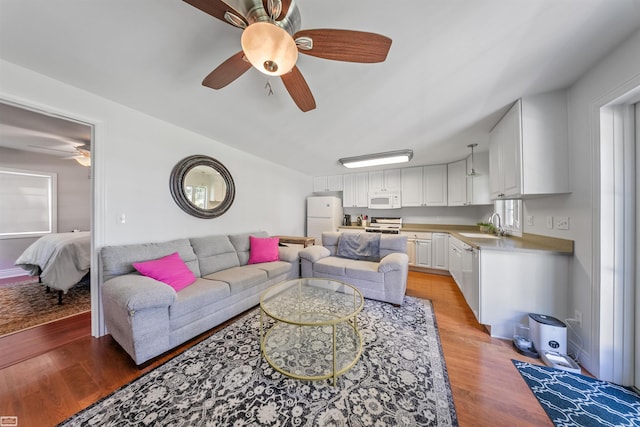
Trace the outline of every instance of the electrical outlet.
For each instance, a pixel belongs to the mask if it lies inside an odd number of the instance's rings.
[[[527,226],[534,226],[534,216],[532,215],[528,215],[527,218]]]
[[[552,229],[553,227],[553,216],[547,216],[546,219],[546,228],[548,229]]]
[[[579,327],[582,327],[582,314],[580,311],[576,310],[575,309],[574,317],[575,321]]]
[[[569,228],[569,217],[556,217],[556,228],[560,230],[568,230]]]

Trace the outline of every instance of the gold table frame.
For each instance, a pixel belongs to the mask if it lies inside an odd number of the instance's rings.
[[[314,278],[302,278],[285,281],[268,288],[260,297],[260,342],[261,352],[267,362],[277,371],[292,378],[306,380],[321,380],[332,378],[334,387],[338,376],[346,372],[356,364],[362,354],[363,340],[357,326],[357,314],[363,309],[364,299],[360,291],[352,285],[332,279]],[[302,335],[304,327],[317,327],[332,326],[332,368],[330,372],[319,375],[300,375],[289,371],[277,363],[272,358],[267,350],[267,344],[275,328],[282,324],[295,325]],[[353,359],[340,369],[337,365],[337,351],[336,328],[342,324],[348,325],[350,334],[353,333],[352,339],[357,340],[355,353]],[[308,305],[316,303],[321,310],[325,304],[331,305],[331,298],[337,298],[345,310],[344,312],[332,313],[316,311]],[[278,302],[278,296],[282,298],[297,299],[297,306],[293,307],[285,302],[282,307],[286,307],[285,313],[277,312],[269,303],[274,301]],[[325,320],[307,320],[315,316],[328,318]],[[353,304],[347,309],[348,300],[352,296]],[[308,295],[310,288],[318,295]],[[308,304],[305,308],[302,304],[303,300]],[[274,320],[271,323],[265,316]]]

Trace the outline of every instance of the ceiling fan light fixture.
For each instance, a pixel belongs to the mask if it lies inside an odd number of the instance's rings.
[[[248,26],[243,32],[241,39],[241,43],[244,54],[253,67],[265,74],[273,76],[279,76],[288,73],[295,66],[298,56],[298,52],[296,44],[291,35],[284,29],[274,24],[267,22],[257,22]]]
[[[358,156],[339,159],[339,162],[344,166],[348,168],[355,168],[391,164],[402,163],[410,161],[413,156],[413,151],[409,149],[399,150],[395,151]]]

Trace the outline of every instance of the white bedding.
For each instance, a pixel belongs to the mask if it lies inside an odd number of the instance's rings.
[[[41,282],[53,289],[60,290],[65,293],[88,273],[90,268],[90,232],[72,232],[68,233],[60,233],[43,236],[27,248],[16,261],[15,265],[20,266],[34,276],[40,271]]]

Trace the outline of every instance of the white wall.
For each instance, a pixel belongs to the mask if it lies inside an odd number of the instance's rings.
[[[640,84],[640,31],[636,33],[588,72],[568,90],[569,135],[570,149],[571,194],[534,199],[525,201],[525,215],[534,215],[535,226],[531,227],[525,226],[525,232],[575,240],[575,254],[572,260],[569,306],[569,315],[573,314],[576,309],[582,312],[583,317],[580,335],[576,342],[582,341],[584,350],[581,359],[586,369],[598,377],[600,369],[598,333],[599,317],[599,285],[595,271],[599,245],[595,231],[598,220],[596,210],[599,201],[598,190],[599,108],[621,95],[635,85]],[[570,217],[570,230],[546,230],[544,218],[548,215]]]
[[[95,125],[95,140],[92,147],[94,183],[93,247],[98,248],[107,245],[164,240],[208,234],[220,234],[253,231],[262,229],[272,234],[300,235],[304,234],[305,208],[304,201],[313,185],[311,177],[266,161],[205,137],[5,61],[0,61],[0,98],[49,111]],[[236,198],[230,209],[222,217],[206,220],[192,217],[183,212],[172,199],[169,189],[169,175],[174,165],[185,157],[194,154],[209,155],[223,163],[232,174],[236,187]],[[117,220],[120,214],[126,214],[126,224],[120,224]],[[92,274],[92,286],[98,281],[93,269]],[[94,317],[94,334],[98,331],[95,326],[101,319]],[[92,292],[92,298],[98,298],[99,292]]]

